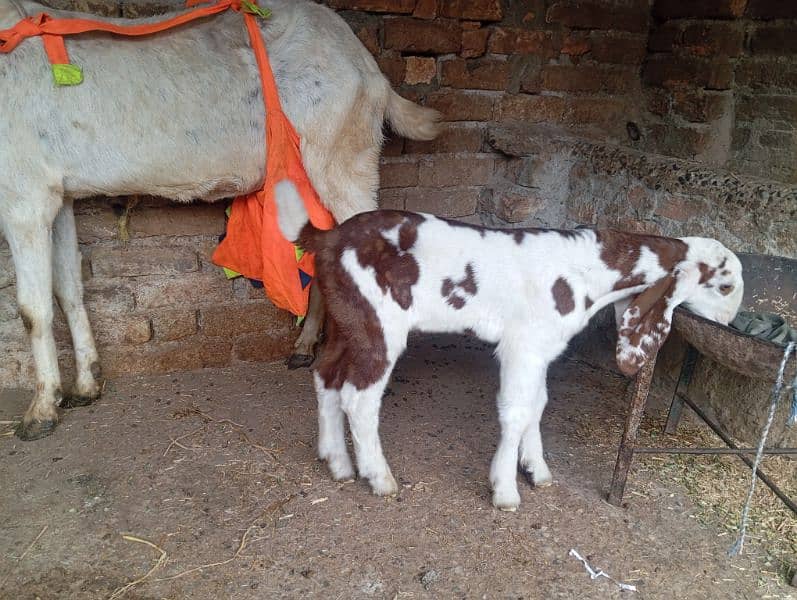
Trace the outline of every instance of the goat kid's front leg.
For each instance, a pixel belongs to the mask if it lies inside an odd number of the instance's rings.
[[[73,389],[68,392],[61,405],[66,408],[87,405],[100,396],[100,387],[98,381],[100,374],[100,368],[97,351],[83,300],[83,288],[81,274],[81,259],[78,247],[72,199],[66,199],[54,222],[53,239],[53,284],[54,292],[60,306],[66,317],[72,337],[76,363],[76,381]]]
[[[35,395],[15,433],[19,438],[26,441],[42,438],[52,433],[58,421],[57,407],[62,397],[60,375],[52,326],[53,322],[52,265],[52,219],[37,211],[33,214],[26,212],[23,219],[13,220],[4,215],[4,231],[11,250],[15,267],[18,307],[23,324],[29,335],[36,374],[36,384]]]
[[[500,388],[497,400],[501,437],[491,465],[490,480],[493,491],[492,503],[495,507],[507,511],[515,511],[521,502],[517,484],[517,469],[521,439],[532,424],[536,412],[532,407],[532,401],[539,396],[539,387],[545,385],[544,371],[523,363],[521,357],[502,357],[500,380]]]
[[[391,369],[387,373],[379,382],[363,390],[357,390],[351,383],[346,383],[341,390],[342,408],[347,415],[354,445],[359,475],[369,481],[374,494],[381,496],[395,495],[398,491],[398,486],[383,455],[378,429],[381,400]]]
[[[315,359],[315,347],[319,341],[324,319],[325,312],[322,294],[318,285],[311,285],[309,296],[308,311],[301,332],[294,345],[294,352],[289,358],[287,363],[288,369],[294,369],[310,367]]]
[[[330,471],[334,480],[339,481],[352,480],[355,476],[354,469],[346,447],[344,423],[344,413],[341,407],[341,395],[339,390],[327,389],[318,373],[314,373],[314,381],[318,403],[318,417],[319,433],[318,448],[319,458],[327,462]]]

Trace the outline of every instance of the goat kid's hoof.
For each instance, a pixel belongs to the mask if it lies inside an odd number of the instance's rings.
[[[311,355],[301,354],[292,354],[287,361],[287,367],[289,370],[293,370],[301,368],[308,368],[314,363],[315,357]]]
[[[369,482],[371,486],[373,493],[378,496],[395,496],[398,492],[398,485],[391,473],[386,475],[374,478],[369,478]]]
[[[507,512],[515,512],[520,504],[520,496],[517,490],[505,490],[499,491],[497,490],[493,492],[492,502],[495,508]]]
[[[54,431],[57,425],[57,421],[53,420],[47,420],[43,421],[33,421],[27,424],[22,422],[15,428],[15,433],[18,438],[23,441],[34,441],[51,435]]]

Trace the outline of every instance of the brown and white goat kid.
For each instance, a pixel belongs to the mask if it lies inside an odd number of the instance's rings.
[[[317,255],[317,281],[327,304],[327,338],[314,373],[319,409],[319,454],[338,481],[355,475],[344,441],[344,412],[348,418],[360,476],[368,479],[375,495],[395,494],[398,488],[384,457],[378,433],[378,418],[382,394],[395,364],[406,347],[408,332],[474,332],[480,339],[497,344],[496,354],[500,362],[500,389],[497,399],[501,436],[490,470],[494,506],[514,511],[521,502],[516,483],[517,461],[537,486],[551,484],[551,474],[544,459],[539,424],[547,400],[546,369],[596,312],[610,303],[623,304],[616,355],[621,371],[632,377],[657,351],[669,333],[673,309],[682,303],[706,318],[727,324],[737,313],[743,293],[742,268],[736,256],[716,240],[692,237],[676,239],[606,230],[493,230],[440,219],[430,215],[388,210],[358,214],[331,231],[322,232],[309,225],[304,207],[291,183],[282,181],[276,191],[280,226],[285,236]]]

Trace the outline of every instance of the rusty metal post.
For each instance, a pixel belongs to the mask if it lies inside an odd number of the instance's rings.
[[[619,449],[615,468],[608,497],[608,502],[619,507],[621,504],[628,474],[633,456],[638,430],[641,421],[648,396],[656,361],[655,356],[642,367],[629,387],[628,396],[630,400],[629,410],[622,438]]]
[[[684,403],[679,394],[679,390],[683,388],[683,394],[687,395],[689,385],[699,354],[695,348],[688,343],[679,377],[673,396],[664,430],[665,433],[672,435],[676,433],[679,424]]]

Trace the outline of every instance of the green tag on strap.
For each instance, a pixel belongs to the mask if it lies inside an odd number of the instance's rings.
[[[78,85],[83,82],[83,74],[82,70],[79,66],[72,64],[52,64],[51,66],[55,84],[61,86],[69,86]]]
[[[295,256],[297,262],[300,261],[303,256],[305,252],[304,249],[297,245],[294,245]]]
[[[259,16],[261,18],[266,19],[271,16],[271,11],[266,8],[266,9],[259,7],[256,3],[249,0],[242,0],[241,4],[246,12]]]

